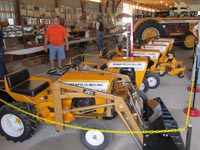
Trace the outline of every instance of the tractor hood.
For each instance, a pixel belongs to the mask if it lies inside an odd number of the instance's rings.
[[[68,73],[63,75],[63,76],[59,78],[59,81],[69,84],[70,84],[82,87],[87,88],[104,92],[108,91],[110,88],[111,83],[116,79],[116,77],[112,75],[108,74],[104,74],[92,72],[88,73],[89,72],[72,71],[68,71]]]

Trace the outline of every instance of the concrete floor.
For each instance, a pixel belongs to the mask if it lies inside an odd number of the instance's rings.
[[[53,125],[40,124],[38,129],[35,134],[31,138],[27,140],[22,143],[14,143],[11,141],[7,141],[4,137],[0,136],[0,140],[1,150],[36,150],[53,150],[57,149],[62,150],[85,150],[86,148],[81,144],[79,135],[79,131],[72,129],[66,128],[64,132],[56,132]],[[191,85],[190,78],[191,72],[186,71],[185,77],[181,79],[176,76],[171,76],[167,75],[161,78],[161,82],[160,86],[156,89],[150,90],[146,93],[149,99],[159,97],[163,100],[174,117],[177,121],[180,127],[185,127],[185,120],[186,116],[183,112],[183,108],[187,107],[189,98],[189,93],[186,88]],[[137,145],[133,139],[130,135],[116,135],[116,134],[112,136],[112,140],[107,150],[120,150],[124,149],[128,150],[139,149]],[[192,137],[191,150],[199,150],[200,148],[199,138],[200,132],[200,117],[196,118],[190,118],[190,123],[193,127]],[[187,68],[191,68],[192,64],[192,60],[188,58],[193,55],[193,51],[189,51],[180,49],[179,47],[174,47],[177,60],[183,60],[184,64]],[[119,118],[110,121],[106,121],[106,123],[110,128],[115,129],[124,130],[126,129],[123,125]],[[29,67],[31,74],[36,74],[47,71],[50,67],[47,65],[41,65],[34,67]],[[200,95],[197,94],[195,107],[200,108]],[[77,125],[81,125],[85,120],[80,119],[73,122],[73,124]],[[97,58],[85,58],[88,60],[93,60],[97,61],[101,63]],[[97,53],[97,50],[88,50],[88,53]],[[185,142],[186,131],[182,132],[183,139]],[[49,77],[48,75],[44,75],[44,77]],[[54,80],[58,77],[54,77],[53,81]]]

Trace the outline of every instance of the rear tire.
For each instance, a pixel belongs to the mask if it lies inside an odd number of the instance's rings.
[[[111,134],[109,133],[104,133],[100,131],[90,130],[81,130],[80,133],[80,137],[82,144],[88,148],[88,149],[93,150],[102,150],[104,149],[110,144],[111,140]],[[88,128],[97,129],[104,129],[102,130],[106,129],[104,125],[98,121],[98,122],[95,120],[91,120],[87,122],[86,122],[84,126],[84,127]]]
[[[150,89],[154,89],[158,87],[160,84],[160,80],[159,75],[158,75],[154,73],[147,73],[145,76],[146,80],[147,79],[149,86]]]
[[[34,134],[36,130],[38,125],[38,121],[34,118],[21,112],[6,105],[4,105],[0,110],[0,133],[4,136],[5,136],[7,140],[11,140],[15,142],[22,142],[29,138]],[[27,103],[18,103],[14,102],[11,104],[17,107],[30,113],[35,114],[33,106]]]
[[[153,37],[157,37],[156,36],[160,38],[163,37],[164,37],[164,31],[165,33],[164,29],[161,24],[160,25],[157,21],[153,20],[149,20],[142,22],[136,29],[134,35],[134,40],[146,40]]]

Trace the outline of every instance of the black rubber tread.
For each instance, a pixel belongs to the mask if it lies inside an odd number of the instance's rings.
[[[37,119],[21,112],[6,105],[4,105],[0,110],[0,123],[2,117],[7,114],[11,114],[15,115],[20,118],[23,123],[24,127],[24,131],[22,135],[18,137],[13,137],[5,133],[1,126],[1,122],[0,125],[0,131],[1,135],[5,136],[7,140],[12,140],[14,142],[22,142],[26,140],[32,136],[33,136],[37,128],[39,123]],[[33,105],[26,103],[12,102],[11,104],[17,107],[30,113],[35,114],[35,113]]]
[[[109,133],[103,133],[104,137],[104,141],[101,145],[97,146],[90,145],[86,140],[85,138],[85,134],[88,132],[85,130],[81,130],[80,133],[80,139],[83,145],[86,147],[91,150],[102,150],[104,149],[110,144],[112,139],[112,135]],[[90,120],[84,123],[83,127],[97,129],[108,129],[105,126],[102,121],[100,121],[92,119],[93,120]]]
[[[142,39],[142,35],[145,29],[149,27],[153,27],[157,29],[158,30],[160,35],[159,34],[159,38],[161,38],[165,36],[165,31],[161,24],[160,25],[157,21],[153,20],[149,20],[142,22],[136,29],[134,35],[134,40],[139,40],[137,41],[145,40],[147,39]]]

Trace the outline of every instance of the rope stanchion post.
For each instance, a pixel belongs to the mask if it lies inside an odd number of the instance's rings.
[[[198,57],[200,56],[197,56],[197,52],[198,46],[196,46],[196,51],[194,53],[194,67],[193,67],[195,71],[193,72],[195,72],[192,80],[192,86],[187,89],[191,91],[189,92],[193,92],[193,97],[192,104],[191,108],[187,107],[189,108],[184,108],[184,110],[183,110],[185,114],[188,114],[189,111],[189,115],[192,117],[199,117],[200,115],[200,111],[196,108],[195,108],[196,92],[200,92],[200,90],[198,87],[197,89],[198,74],[199,70],[198,63],[199,62]]]
[[[192,125],[188,125],[187,133],[186,140],[186,150],[190,150],[191,144],[192,130]]]

